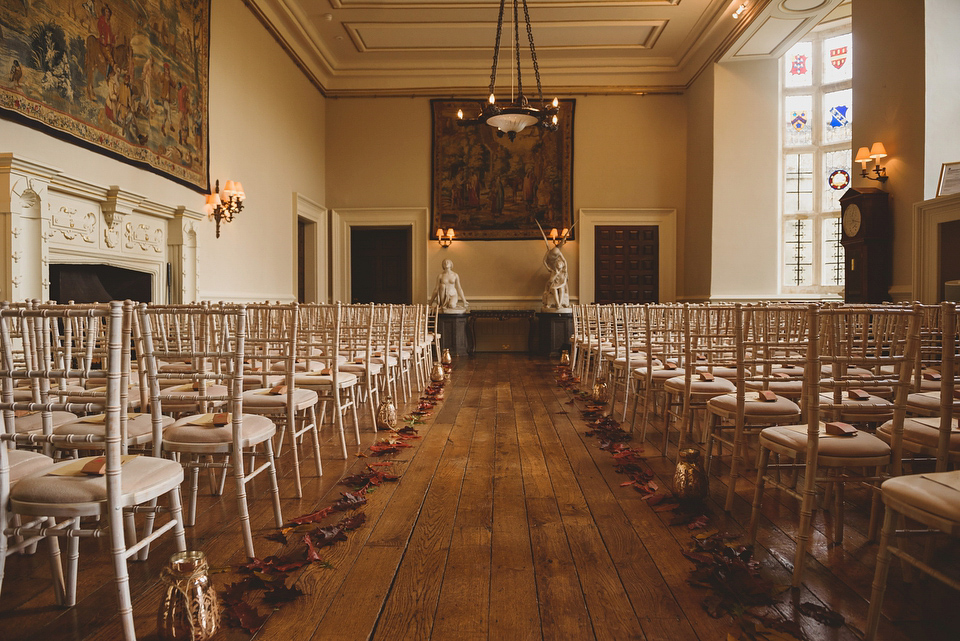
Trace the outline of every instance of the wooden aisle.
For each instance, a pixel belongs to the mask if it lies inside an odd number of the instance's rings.
[[[321,550],[331,567],[312,566],[302,570],[296,584],[307,594],[274,610],[260,606],[268,620],[253,638],[260,640],[314,639],[441,640],[609,639],[722,641],[740,629],[729,619],[712,619],[700,605],[709,592],[687,583],[693,564],[682,555],[696,533],[685,526],[671,526],[672,513],[656,513],[615,471],[610,453],[600,450],[566,391],[556,386],[553,363],[524,355],[487,354],[456,360],[446,396],[422,426],[413,447],[387,457],[401,481],[382,485],[369,495],[365,524],[339,543]],[[68,611],[54,606],[44,555],[10,557],[0,599],[0,640],[110,640],[119,638],[111,570],[101,541],[82,541],[79,604]],[[863,627],[876,547],[866,540],[865,495],[850,492],[850,523],[843,549],[829,546],[824,536],[830,515],[818,514],[812,557],[801,593],[784,592],[771,612],[799,622],[807,638],[853,641]],[[881,639],[956,639],[958,595],[929,581],[906,587],[894,571],[885,612],[897,622],[883,621]],[[283,510],[287,520],[329,505],[348,489],[338,481],[378,459],[357,457],[376,440],[367,418],[361,444],[346,462],[335,458],[338,446],[325,427],[323,478],[309,476],[313,461],[304,462],[304,499],[294,499],[288,457],[281,458]],[[197,526],[188,529],[188,548],[204,550],[215,568],[244,562],[230,481],[223,498],[202,494]],[[766,577],[788,586],[798,517],[796,504],[771,492],[766,499],[757,555]],[[156,614],[162,590],[157,576],[174,547],[169,540],[153,550],[148,561],[129,565],[139,637],[156,639]],[[738,485],[738,500],[732,515],[722,514],[726,478],[711,479],[711,528],[739,535],[749,519],[752,484],[749,477]],[[258,554],[263,557],[293,549],[264,538],[275,530],[265,480],[255,480],[250,506]],[[834,629],[795,612],[804,601],[832,608],[845,617],[846,625]],[[648,443],[647,461],[661,487],[670,487],[673,464]],[[251,637],[243,631],[228,628],[216,638],[240,641]],[[220,587],[238,576],[224,572],[212,577]],[[660,443],[655,424],[649,442]]]

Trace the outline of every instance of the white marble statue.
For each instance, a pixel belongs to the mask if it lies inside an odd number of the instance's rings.
[[[551,230],[551,238],[555,240],[553,247],[542,227],[540,227],[547,249],[543,262],[549,274],[542,298],[542,312],[564,313],[572,311],[569,295],[567,263],[561,249],[567,240],[569,231],[565,228],[558,242],[556,230]]]
[[[436,286],[431,301],[439,305],[440,313],[453,314],[461,314],[467,312],[466,308],[469,304],[466,300],[462,290],[458,274],[452,270],[453,264],[451,260],[447,259],[442,261],[442,271],[438,276]]]
[[[569,311],[571,307],[569,298],[567,264],[559,245],[548,249],[542,262],[550,273],[546,284],[542,299],[543,311]]]

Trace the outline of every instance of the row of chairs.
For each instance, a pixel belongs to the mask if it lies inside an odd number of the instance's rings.
[[[652,415],[661,415],[663,428],[661,451],[665,456],[672,426],[677,426],[679,451],[693,435],[697,414],[704,416],[700,436],[706,450],[708,475],[717,449],[726,445],[732,454],[725,509],[732,509],[749,442],[757,441],[757,479],[748,536],[752,543],[757,533],[765,488],[774,487],[797,498],[801,503],[793,586],[800,587],[819,493],[832,505],[833,543],[843,541],[845,485],[863,483],[873,490],[870,535],[876,535],[881,503],[887,506],[868,622],[868,638],[875,638],[890,554],[896,555],[960,589],[959,583],[890,542],[896,533],[910,532],[896,515],[905,515],[947,534],[960,535],[960,471],[949,471],[960,459],[957,419],[958,393],[956,303],[934,306],[908,305],[867,306],[782,304],[740,304],[615,306],[585,305],[574,310],[573,368],[588,388],[603,384],[612,390],[610,408],[625,420],[631,399],[634,407],[631,429],[637,424],[644,439]],[[926,464],[934,473],[907,475],[903,472]]]
[[[214,493],[222,493],[228,473],[233,478],[245,555],[255,557],[247,500],[249,482],[263,473],[267,478],[276,526],[283,524],[275,459],[287,447],[293,461],[296,495],[301,497],[300,451],[303,440],[310,437],[318,476],[322,473],[319,430],[328,409],[345,459],[344,414],[352,415],[355,441],[360,442],[358,403],[367,403],[374,419],[381,389],[406,398],[425,383],[432,359],[439,351],[439,336],[430,332],[430,310],[424,306],[232,304],[152,305],[115,302],[105,305],[3,304],[0,312],[0,406],[5,424],[0,436],[0,589],[7,557],[47,541],[57,604],[75,604],[80,538],[108,537],[125,638],[135,639],[127,566],[128,559],[146,559],[152,541],[172,531],[178,551],[186,550],[184,526],[195,523],[200,471],[208,470]],[[187,471],[191,479],[187,515],[182,514],[179,489]],[[66,539],[66,574],[61,560],[59,539]]]

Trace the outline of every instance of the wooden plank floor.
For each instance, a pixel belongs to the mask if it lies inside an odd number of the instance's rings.
[[[720,641],[739,631],[734,621],[711,618],[700,604],[709,593],[687,583],[692,564],[682,555],[693,534],[686,526],[670,526],[673,514],[656,512],[615,472],[611,456],[584,434],[584,424],[568,393],[555,385],[553,363],[524,355],[486,354],[457,360],[444,400],[422,426],[413,447],[391,457],[402,480],[376,488],[364,510],[368,521],[345,541],[323,550],[332,567],[308,567],[296,582],[307,594],[275,610],[260,607],[269,617],[254,639],[502,640],[539,639],[687,640]],[[82,541],[79,604],[68,610],[54,606],[44,555],[10,557],[0,600],[0,639],[101,640],[120,638],[111,573],[103,541]],[[845,546],[830,546],[825,536],[830,514],[819,514],[804,588],[796,595],[787,590],[770,612],[799,622],[808,639],[855,640],[863,627],[877,547],[865,538],[868,515],[865,495],[850,492]],[[905,586],[897,569],[892,573],[881,639],[957,639],[959,595],[929,580]],[[305,461],[304,499],[294,499],[288,457],[281,459],[283,510],[288,519],[331,504],[345,488],[338,480],[360,471],[373,459],[355,456],[375,441],[368,418],[362,425],[363,439],[347,461],[336,459],[337,444],[326,427],[323,477],[312,476],[313,461]],[[188,547],[205,551],[216,568],[244,562],[230,483],[224,497],[202,495],[197,527],[188,528]],[[771,491],[766,497],[757,554],[766,576],[788,586],[799,515],[796,503]],[[148,562],[130,564],[135,615],[140,638],[156,638],[156,614],[162,590],[157,576],[174,545],[169,540],[154,549]],[[712,528],[740,535],[749,519],[753,477],[740,481],[734,512],[723,515],[725,459],[711,485]],[[263,557],[290,549],[264,538],[274,530],[266,482],[255,480],[250,505],[258,554]],[[804,601],[825,605],[843,614],[848,624],[836,630],[798,614],[795,607]],[[672,458],[659,457],[656,422],[647,443],[648,462],[662,488],[671,486]],[[249,634],[232,628],[217,635],[222,639],[246,639]],[[237,579],[236,574],[214,574],[218,586]]]

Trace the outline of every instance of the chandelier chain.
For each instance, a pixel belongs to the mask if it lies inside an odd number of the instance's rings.
[[[527,0],[522,0],[526,25],[526,29],[528,38],[532,64],[534,70],[538,94],[538,100],[542,105],[543,99],[541,83],[535,47],[533,38],[527,2]],[[518,69],[519,67],[519,53],[518,55]]]
[[[492,65],[489,89],[489,94],[494,94],[501,39],[503,16],[505,0],[500,0],[500,4],[497,25],[496,40],[493,55],[493,61]]]
[[[517,99],[520,105],[527,103],[523,93],[521,63],[521,57],[519,43],[520,36],[519,32],[518,13],[518,4],[517,0],[513,0],[514,20],[514,27],[513,31],[514,39],[514,45],[516,60],[518,91],[518,95]]]

